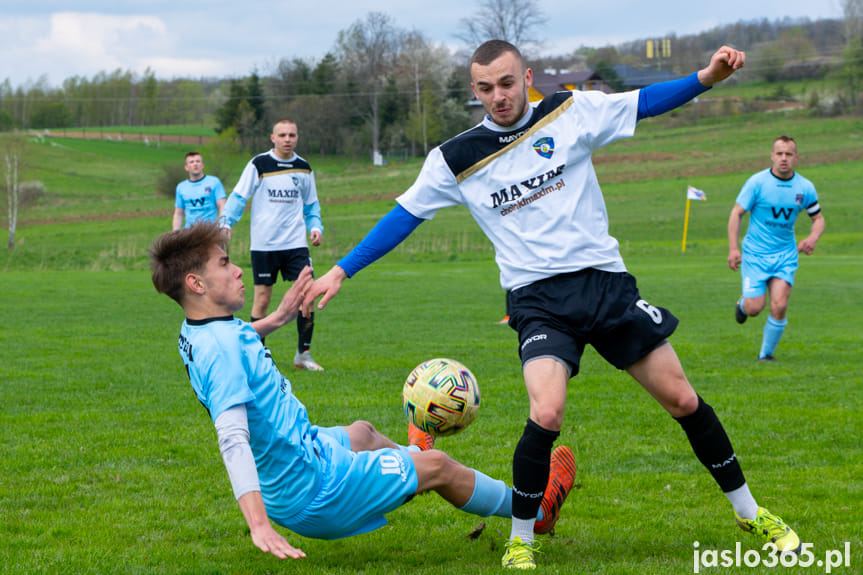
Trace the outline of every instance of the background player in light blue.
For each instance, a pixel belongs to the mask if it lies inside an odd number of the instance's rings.
[[[426,435],[419,444],[403,448],[382,435],[369,422],[357,421],[345,427],[322,428],[311,424],[305,407],[292,392],[291,382],[280,373],[261,338],[294,319],[312,278],[311,268],[305,267],[273,313],[250,324],[232,316],[244,306],[245,292],[241,269],[232,263],[223,248],[224,237],[218,225],[204,223],[161,235],[150,249],[152,280],[157,290],[178,302],[185,312],[178,348],[194,391],[216,426],[220,450],[238,503],[249,527],[254,545],[282,559],[304,557],[306,553],[290,544],[271,524],[270,520],[308,538],[333,539],[367,532],[386,524],[385,515],[423,491],[434,490],[453,505],[471,514],[511,516],[511,487],[463,465],[433,447],[433,437]],[[571,484],[547,490],[549,498],[564,498]],[[559,504],[548,517],[539,517],[553,526],[559,514]]]
[[[774,140],[771,155],[772,167],[752,175],[743,186],[731,211],[728,224],[729,257],[728,264],[733,271],[741,270],[743,292],[735,307],[735,320],[742,325],[749,316],[757,316],[767,305],[767,291],[770,297],[770,311],[764,327],[762,344],[758,357],[759,361],[774,361],[773,355],[787,324],[787,307],[798,264],[798,252],[811,255],[825,228],[825,224],[814,185],[807,179],[795,172],[799,159],[796,143],[793,138],[783,135]],[[795,225],[798,214],[804,210],[812,220],[810,234],[797,244],[795,234]],[[742,244],[742,254],[738,243],[742,217],[745,212],[750,212],[749,226]]]
[[[177,185],[175,195],[175,207],[173,215],[172,229],[177,230],[184,226],[189,227],[199,221],[215,222],[221,214],[226,201],[226,194],[222,183],[217,177],[203,174],[204,164],[200,152],[191,151],[186,154],[184,168],[189,175],[188,179],[181,182]]]

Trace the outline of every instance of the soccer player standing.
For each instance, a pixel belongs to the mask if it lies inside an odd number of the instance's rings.
[[[308,244],[319,246],[322,240],[323,226],[314,173],[306,160],[295,153],[298,137],[298,126],[293,120],[281,119],[273,125],[271,136],[273,147],[270,151],[257,155],[248,162],[238,182],[227,201],[220,223],[228,231],[241,217],[247,201],[252,198],[251,217],[251,257],[254,287],[253,301],[250,322],[266,316],[278,274],[286,281],[295,281],[302,269],[312,265]],[[295,367],[312,371],[324,370],[310,355],[314,324],[314,314],[307,317],[297,317],[298,342],[294,362]]]
[[[609,363],[629,373],[682,426],[696,455],[731,502],[739,526],[775,542],[779,549],[798,549],[800,539],[781,520],[759,506],[751,494],[731,444],[714,410],[693,390],[671,345],[667,341],[678,321],[669,311],[652,305],[640,297],[634,277],[627,273],[616,240],[609,234],[606,207],[591,161],[592,150],[633,134],[639,119],[668,112],[697,96],[744,65],[745,53],[725,46],[713,54],[708,66],[686,78],[620,94],[572,91],[558,92],[532,106],[527,95],[534,77],[517,48],[499,39],[483,43],[473,54],[470,69],[473,91],[488,113],[482,123],[430,151],[416,182],[397,199],[398,205],[343,259],[309,288],[302,307],[307,314],[318,296],[320,310],[338,292],[343,281],[389,251],[441,208],[464,204],[493,244],[502,286],[507,292],[508,324],[518,332],[520,358],[529,401],[529,416],[513,456],[513,512],[511,532],[502,563],[505,568],[534,569],[535,534],[546,530],[535,518],[546,484],[554,482],[550,453],[561,431],[569,379],[577,374],[584,346],[590,343]]]
[[[185,154],[184,168],[188,175],[188,179],[178,184],[175,191],[175,206],[172,223],[172,229],[177,230],[184,226],[188,227],[200,221],[215,222],[223,210],[226,200],[226,194],[222,183],[218,177],[204,174],[204,164],[200,153],[192,151]]]
[[[735,306],[735,320],[742,325],[749,316],[757,316],[767,305],[767,292],[770,300],[769,314],[765,323],[758,361],[774,362],[774,353],[787,325],[787,308],[798,264],[798,253],[811,255],[826,226],[814,184],[795,171],[799,160],[797,145],[793,138],[783,135],[774,140],[770,157],[772,166],[751,176],[741,189],[728,221],[729,267],[734,271],[740,270],[742,281],[742,295]],[[811,219],[810,234],[797,244],[795,236],[795,226],[799,213],[805,210]],[[740,250],[739,237],[742,217],[745,212],[750,212],[749,225]]]

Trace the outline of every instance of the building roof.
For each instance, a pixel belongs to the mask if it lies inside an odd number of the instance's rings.
[[[660,82],[675,80],[681,78],[681,76],[668,70],[646,70],[640,69],[624,64],[618,64],[612,67],[622,82],[625,90],[639,89]]]
[[[560,91],[571,90],[601,90],[605,92],[611,92],[604,79],[592,69],[580,70],[582,71],[557,73],[539,72],[535,71],[531,91],[531,101],[537,100]]]

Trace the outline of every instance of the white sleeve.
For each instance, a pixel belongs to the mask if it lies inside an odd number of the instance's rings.
[[[416,180],[405,192],[395,199],[398,203],[411,214],[422,219],[431,220],[439,209],[450,207],[464,203],[459,187],[457,178],[448,167],[439,146],[430,151]]]
[[[239,499],[244,494],[253,491],[261,491],[254,456],[250,447],[247,415],[245,405],[241,404],[230,408],[219,415],[215,421],[215,425],[221,454],[231,482],[235,497]]]
[[[261,179],[258,170],[253,161],[249,161],[245,167],[237,183],[233,189],[233,193],[238,194],[247,200],[251,199],[260,184]]]

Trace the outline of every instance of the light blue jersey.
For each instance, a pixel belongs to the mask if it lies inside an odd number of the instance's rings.
[[[249,323],[229,316],[202,321],[185,320],[179,339],[179,352],[185,364],[194,391],[214,422],[221,413],[235,405],[246,404],[251,446],[255,459],[263,498],[269,514],[274,518],[291,516],[307,506],[319,489],[322,464],[315,451],[315,436],[318,430],[310,424],[306,408],[292,393],[290,381],[280,373],[269,352]]]
[[[781,253],[797,254],[797,245],[795,235],[795,223],[800,212],[804,210],[811,216],[821,212],[814,184],[796,172],[790,180],[783,180],[773,175],[769,168],[751,176],[744,185],[735,202],[751,213],[747,232],[742,244],[744,255],[761,256],[774,256]]]
[[[225,190],[221,181],[216,176],[206,175],[201,179],[196,181],[186,180],[177,185],[175,195],[175,207],[185,211],[185,227],[189,227],[198,222],[216,222],[219,215],[217,201],[226,198]]]
[[[804,177],[796,173],[787,181],[774,176],[769,168],[751,176],[744,185],[735,202],[751,213],[747,233],[743,240],[741,266],[742,291],[744,298],[755,298],[763,295],[771,278],[780,278],[793,287],[799,260],[795,235],[795,225],[799,213],[804,210],[812,217],[821,211],[814,185]]]
[[[261,492],[269,518],[303,536],[332,539],[370,531],[386,524],[385,514],[400,506],[416,492],[418,480],[411,457],[399,449],[352,452],[348,435],[342,427],[322,428],[311,424],[305,406],[293,395],[290,381],[280,373],[269,352],[249,323],[228,316],[198,321],[188,319],[183,323],[179,340],[179,350],[196,396],[208,411],[213,422],[227,409],[242,404],[246,407],[250,444],[255,460]]]

